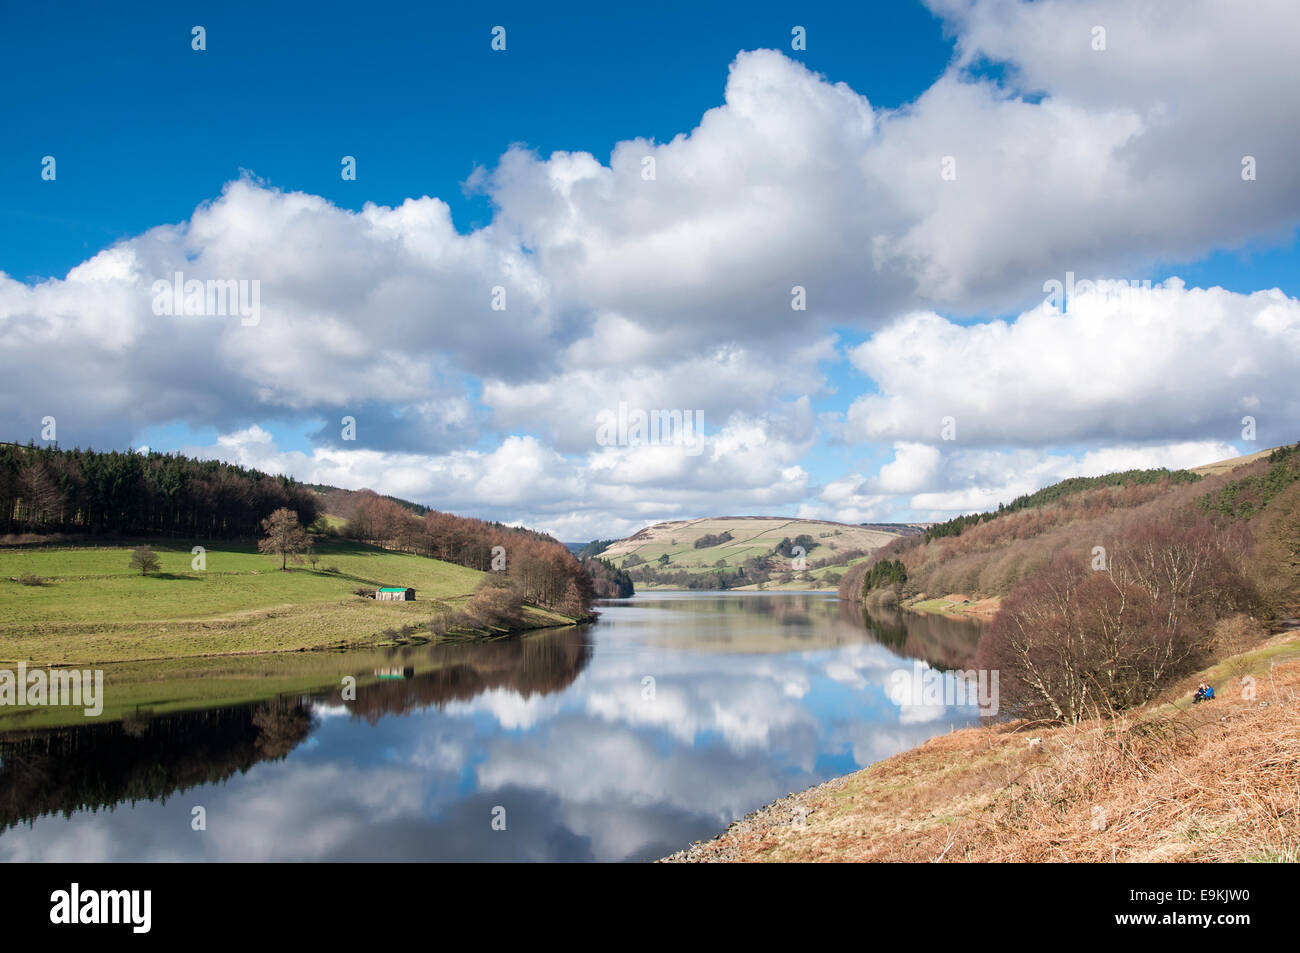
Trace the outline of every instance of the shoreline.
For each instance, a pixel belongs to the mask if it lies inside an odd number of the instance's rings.
[[[433,636],[421,627],[392,637],[384,632],[354,640],[329,641],[305,645],[288,645],[276,648],[238,649],[171,654],[135,655],[111,658],[81,658],[57,661],[36,659],[0,658],[0,666],[25,664],[30,668],[78,668],[88,666],[117,666],[141,663],[213,659],[267,657],[417,647],[433,645],[489,642],[545,630],[571,627],[588,623],[595,618],[572,619],[529,605],[531,610],[553,616],[532,625],[500,631],[472,630],[465,634]],[[229,620],[185,621],[206,628]]]
[[[343,675],[357,676],[359,685],[368,683],[374,670],[400,663],[417,675],[443,667],[447,659],[464,658],[456,650],[473,646],[499,645],[512,640],[522,642],[574,627],[570,624],[538,627],[486,638],[446,639],[421,643],[365,645],[280,652],[266,651],[131,660],[86,664],[102,666],[106,693],[103,713],[86,719],[76,705],[0,705],[0,738],[8,733],[114,722],[141,712],[160,714],[254,703],[276,696],[310,694],[336,685]],[[46,667],[32,662],[0,663],[0,669],[25,665],[29,671]],[[420,653],[433,645],[447,648],[447,653]],[[51,666],[52,669],[79,669],[85,666]]]
[[[1000,609],[1001,597],[995,596],[973,599],[962,593],[953,593],[940,597],[930,598],[923,594],[897,604],[904,610],[917,613],[941,615],[952,618],[973,619],[990,623]]]
[[[1294,786],[1300,779],[1300,713],[1293,700],[1300,689],[1300,630],[1276,632],[1255,646],[1184,679],[1151,704],[1109,719],[1072,726],[1032,726],[1020,720],[973,726],[941,734],[879,762],[778,799],[743,816],[710,840],[698,841],[657,861],[663,863],[866,861],[925,862],[1295,861],[1300,860],[1300,833],[1294,825]],[[1192,707],[1191,691],[1201,679],[1224,687],[1214,703]],[[1228,691],[1227,686],[1258,675],[1258,696]]]

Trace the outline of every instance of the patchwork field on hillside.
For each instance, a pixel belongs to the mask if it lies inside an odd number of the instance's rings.
[[[666,553],[673,568],[704,571],[717,567],[719,562],[728,567],[740,566],[746,559],[770,555],[783,539],[793,540],[802,535],[810,536],[815,544],[804,554],[809,564],[852,550],[873,550],[896,538],[896,532],[829,522],[773,517],[715,517],[655,524],[613,544],[599,555],[625,568],[628,558],[634,555],[648,563],[657,563]],[[695,548],[696,541],[707,536],[721,536],[728,532],[732,539],[702,548]]]

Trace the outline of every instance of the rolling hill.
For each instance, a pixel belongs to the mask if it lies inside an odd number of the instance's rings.
[[[413,554],[393,552],[352,540],[320,540],[315,544],[320,563],[283,572],[251,543],[208,542],[205,569],[195,569],[190,542],[151,541],[161,563],[161,571],[145,577],[129,566],[130,544],[0,547],[0,664],[28,660],[46,664],[75,664],[291,651],[389,643],[423,627],[439,606],[461,609],[472,599],[485,574],[474,569]],[[380,602],[358,597],[357,590],[395,583],[415,587],[418,602]],[[569,623],[573,620],[531,605],[523,610],[531,627]]]
[[[583,620],[589,613],[596,580],[615,586],[604,566],[592,573],[563,546],[543,533],[457,516],[375,493],[314,485],[221,461],[154,452],[101,451],[0,443],[0,660],[58,663],[106,662],[378,645],[406,639],[484,637]],[[315,548],[309,570],[260,553],[259,542],[273,516],[306,531],[294,545]],[[416,589],[416,601],[388,604],[368,597],[380,586]],[[135,548],[148,545],[154,565],[133,566]]]
[[[653,524],[624,539],[611,543],[598,554],[618,567],[632,571],[637,588],[769,588],[833,588],[844,568],[868,557],[875,550],[901,536],[923,532],[922,526],[907,524],[878,524],[866,526],[784,517],[711,517]],[[800,555],[794,547],[802,547],[806,569],[795,572],[793,560]],[[686,579],[681,575],[710,577],[719,584],[703,585],[704,580]]]
[[[840,597],[877,603],[896,601],[906,607],[945,611],[994,613],[1001,599],[1049,567],[1060,554],[1073,551],[1082,560],[1092,560],[1094,546],[1112,550],[1137,525],[1177,526],[1206,515],[1219,519],[1218,534],[1228,533],[1234,524],[1244,524],[1251,542],[1241,544],[1241,555],[1266,602],[1280,609],[1295,600],[1294,553],[1300,520],[1300,449],[1284,446],[1185,470],[1137,470],[1062,481],[982,513],[970,514],[930,526],[922,537],[895,540],[842,575]],[[900,563],[902,582],[864,586],[873,561]]]

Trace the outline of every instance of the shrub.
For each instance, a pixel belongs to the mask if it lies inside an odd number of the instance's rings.
[[[724,531],[719,534],[705,534],[694,541],[693,546],[696,549],[708,548],[720,545],[733,539],[733,534],[729,531]]]
[[[447,635],[451,630],[465,621],[462,614],[455,612],[450,606],[440,602],[434,607],[434,614],[427,624],[427,628],[431,635],[438,637]]]
[[[1263,626],[1247,613],[1236,613],[1218,620],[1213,627],[1212,640],[1215,654],[1221,657],[1236,655],[1247,651],[1267,636]]]
[[[130,567],[139,570],[142,576],[160,569],[160,561],[157,555],[147,546],[135,548],[130,559]]]
[[[21,584],[27,586],[43,586],[47,584],[47,580],[41,576],[28,572],[18,577],[17,581]]]
[[[881,610],[896,607],[899,600],[899,594],[897,588],[893,586],[872,589],[866,596],[865,603],[868,608],[874,610]]]
[[[1217,531],[1208,521],[1194,521],[1182,526],[1144,521],[1107,541],[1108,566],[1093,570],[1089,557],[1068,551],[1059,554],[1047,569],[1031,576],[1013,590],[979,645],[978,668],[999,671],[1003,710],[1013,714],[1075,724],[1088,717],[1129,708],[1149,701],[1159,689],[1204,664],[1212,654],[1214,625],[1220,617],[1254,609],[1256,594],[1240,568],[1241,539],[1235,534]]]
[[[512,587],[486,586],[477,591],[466,607],[465,615],[472,624],[481,628],[495,628],[514,629],[522,623],[522,601],[518,593]]]

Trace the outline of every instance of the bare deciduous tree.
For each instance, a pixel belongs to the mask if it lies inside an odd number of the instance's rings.
[[[159,557],[147,546],[135,548],[130,559],[131,568],[140,570],[142,576],[148,573],[157,571],[160,567]]]
[[[293,510],[282,508],[273,512],[270,517],[262,521],[262,529],[266,536],[258,544],[259,552],[269,555],[279,555],[282,560],[282,570],[287,570],[287,563],[290,558],[297,564],[303,562],[303,554],[311,551],[311,540],[305,529],[300,525],[297,514]]]
[[[1209,653],[1215,621],[1227,615],[1252,608],[1256,597],[1240,566],[1241,541],[1203,519],[1182,523],[1146,521],[1132,525],[1105,545],[1109,558],[1104,569],[1091,569],[1090,561],[1079,553],[1060,553],[1048,568],[1033,575],[1011,593],[980,645],[978,667],[999,670],[1004,709],[1028,716],[1068,723],[1145,703],[1163,686],[1201,664]]]

